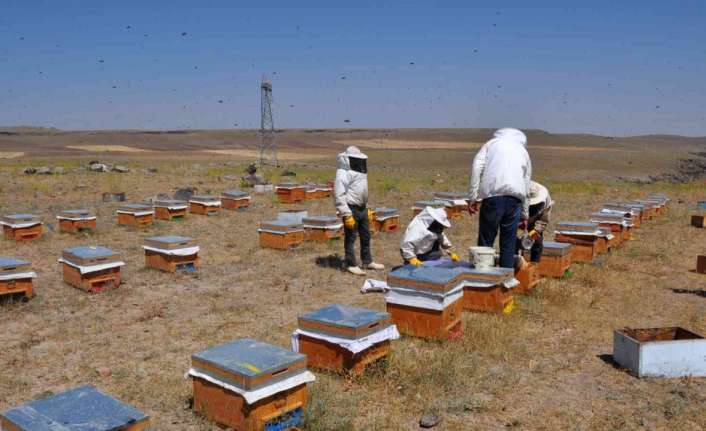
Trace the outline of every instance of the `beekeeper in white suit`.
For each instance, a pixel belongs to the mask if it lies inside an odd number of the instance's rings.
[[[442,208],[435,208],[427,206],[414,218],[407,228],[400,245],[401,254],[405,264],[411,264],[419,267],[424,261],[441,259],[444,255],[448,255],[453,261],[460,261],[459,257],[452,249],[452,244],[443,231],[451,226],[446,211]]]
[[[376,270],[384,270],[384,265],[373,262],[371,253],[370,242],[371,237],[369,227],[372,212],[367,208],[368,198],[367,165],[368,157],[355,146],[349,146],[345,152],[339,154],[337,158],[337,168],[334,189],[334,202],[337,210],[343,219],[344,225],[344,236],[345,266],[347,271],[356,275],[366,275],[365,269]],[[360,255],[362,263],[362,268],[358,265],[355,253],[355,242],[358,235],[360,239]]]

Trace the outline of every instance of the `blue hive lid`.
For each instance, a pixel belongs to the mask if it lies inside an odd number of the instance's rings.
[[[87,385],[31,402],[4,412],[2,416],[19,429],[30,431],[113,431],[123,429],[128,425],[148,420],[149,416],[132,407],[101,392],[92,386]]]
[[[246,338],[210,348],[192,355],[192,359],[196,359],[209,364],[223,371],[242,376],[255,377],[274,371],[293,364],[306,358],[305,355],[263,342],[252,339]]]
[[[64,252],[75,256],[82,259],[89,259],[103,257],[114,256],[119,254],[112,250],[102,246],[80,246],[78,247],[73,247],[65,249]]]
[[[356,329],[367,326],[388,318],[389,314],[368,309],[338,304],[333,304],[315,311],[301,315],[299,319],[319,322],[331,325]]]
[[[146,238],[146,240],[157,242],[166,243],[177,243],[194,240],[193,239],[193,238],[181,236],[158,236],[154,237]]]
[[[0,268],[15,267],[21,266],[25,266],[30,264],[29,262],[20,260],[12,257],[0,256]]]

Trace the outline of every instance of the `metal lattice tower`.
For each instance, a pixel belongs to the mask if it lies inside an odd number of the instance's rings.
[[[274,166],[278,166],[277,159],[277,151],[275,137],[274,123],[272,113],[272,84],[264,75],[261,84],[261,110],[260,141],[259,146],[260,154],[260,158],[259,162],[261,166],[263,165],[270,164]]]

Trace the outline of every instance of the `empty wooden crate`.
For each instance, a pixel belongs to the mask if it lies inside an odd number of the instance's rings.
[[[150,419],[148,415],[98,390],[94,386],[86,385],[42,398],[8,410],[0,414],[0,429],[10,431],[142,431],[150,428]]]
[[[221,199],[222,207],[227,210],[235,210],[244,209],[250,206],[251,202],[251,198],[249,194],[241,190],[235,189],[226,191],[221,194]]]
[[[126,226],[130,226],[140,228],[144,228],[153,225],[154,219],[154,208],[150,205],[136,203],[134,204],[128,204],[120,206],[117,211],[118,220],[118,224]]]
[[[555,232],[555,242],[567,243],[572,245],[571,252],[571,256],[572,262],[576,262],[591,263],[598,254],[601,246],[602,234],[597,223],[587,222],[559,222]]]
[[[86,209],[79,209],[75,210],[69,210],[61,211],[57,217],[60,232],[73,233],[86,231],[91,232],[96,230],[96,216]]]
[[[119,253],[102,246],[80,246],[64,249],[62,256],[59,260],[63,267],[63,278],[66,283],[77,288],[94,293],[118,287],[121,281],[121,268],[125,263],[121,261]]]
[[[155,218],[162,220],[171,221],[183,220],[187,215],[188,205],[187,201],[171,199],[162,199],[154,201]]]
[[[29,241],[39,238],[42,234],[42,230],[43,224],[36,215],[28,214],[10,214],[4,216],[0,222],[3,227],[3,231],[5,239],[19,241]]]
[[[159,236],[145,239],[145,244],[143,247],[145,254],[146,266],[152,268],[167,272],[181,272],[192,273],[196,272],[199,265],[199,247],[196,243],[196,239],[180,236]]]
[[[303,225],[281,220],[274,220],[261,222],[258,230],[259,236],[259,242],[261,247],[285,250],[301,245],[305,239],[305,234]]]
[[[343,237],[343,224],[341,220],[334,216],[309,216],[302,219],[304,231],[305,231],[305,239],[308,241],[321,242],[326,242],[333,239],[337,239]]]
[[[193,407],[195,412],[220,425],[240,431],[259,431],[296,429],[301,423],[307,404],[307,384],[315,380],[314,375],[307,370],[307,359],[305,355],[255,340],[246,338],[213,347],[192,355],[192,364],[188,374],[193,379]]]
[[[287,204],[299,202],[305,200],[306,196],[305,188],[303,185],[290,183],[280,184],[275,187],[275,191],[279,202]]]
[[[194,195],[189,200],[189,209],[190,213],[194,214],[210,216],[218,214],[220,212],[222,204],[220,198],[209,195]]]
[[[375,232],[390,232],[397,231],[400,225],[399,222],[400,217],[398,209],[392,208],[380,207],[373,210],[373,220],[371,230]]]
[[[572,262],[572,244],[552,241],[544,241],[542,256],[538,266],[538,271],[541,276],[548,277],[559,278],[563,277],[566,272],[570,267]]]
[[[341,373],[356,375],[363,373],[367,365],[387,356],[390,352],[391,340],[399,338],[399,334],[388,313],[344,305],[333,304],[298,317],[298,328],[292,336],[293,350],[306,354],[309,366]]]
[[[24,261],[11,257],[0,256],[0,296],[11,295],[17,295],[21,294],[28,299],[34,297],[33,280],[37,274],[32,270],[30,262]]]

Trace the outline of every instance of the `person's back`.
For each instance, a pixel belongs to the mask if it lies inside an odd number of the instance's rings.
[[[480,178],[479,199],[495,196],[512,196],[522,199],[527,195],[526,180],[531,169],[530,159],[526,149],[526,136],[517,129],[500,129],[486,145],[485,165]]]

